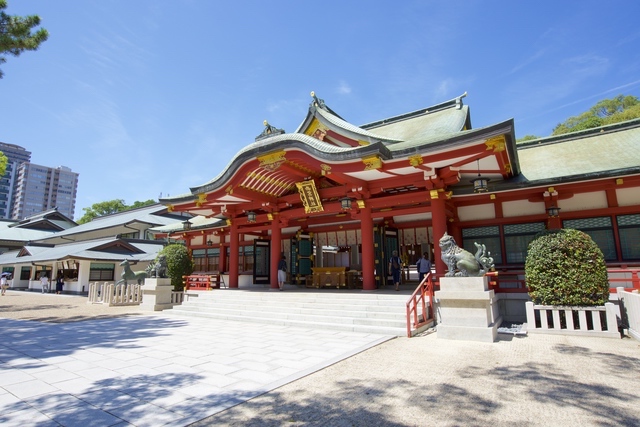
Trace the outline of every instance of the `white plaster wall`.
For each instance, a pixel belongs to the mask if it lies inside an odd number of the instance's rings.
[[[526,200],[521,201],[510,201],[502,203],[503,217],[516,217],[528,215],[541,214],[546,214],[545,206],[544,202],[530,202]]]
[[[495,212],[494,203],[479,205],[459,207],[458,210],[458,216],[461,221],[469,221],[487,219],[495,219]]]
[[[558,205],[563,212],[579,211],[586,210],[607,208],[608,206],[606,195],[605,191],[600,191],[594,192],[576,194],[572,197],[568,199],[560,200]]]
[[[629,206],[640,205],[640,192],[637,187],[635,188],[622,188],[616,190],[616,194],[619,206]]]

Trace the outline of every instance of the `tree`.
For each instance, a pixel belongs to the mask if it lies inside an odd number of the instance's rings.
[[[535,135],[525,135],[524,137],[517,139],[517,142],[523,142],[531,140],[539,139],[539,137]]]
[[[9,54],[15,56],[19,56],[24,50],[37,50],[42,42],[47,41],[48,35],[47,29],[41,28],[34,33],[32,33],[32,29],[40,24],[40,17],[36,15],[31,15],[24,17],[9,15],[4,12],[7,7],[7,0],[0,0],[0,54]],[[0,64],[6,62],[5,56],[0,56]],[[0,69],[0,78],[3,78],[3,73]]]
[[[183,281],[182,276],[189,275],[194,271],[194,264],[188,250],[184,245],[175,243],[176,244],[170,244],[165,247],[159,252],[158,257],[163,254],[166,258],[167,264],[167,274],[171,281],[175,291],[181,291],[183,288]],[[157,257],[154,262],[157,262]]]
[[[8,159],[4,154],[4,153],[0,151],[0,177],[3,177],[6,171],[6,168],[8,163]]]
[[[602,100],[597,103],[587,111],[576,116],[570,117],[562,123],[558,124],[553,130],[552,135],[559,135],[589,129],[633,119],[640,118],[640,100],[634,96],[629,96],[619,95],[613,98]]]
[[[78,224],[83,224],[89,222],[98,217],[112,214],[132,209],[151,205],[156,203],[155,201],[150,199],[144,202],[138,201],[134,202],[131,206],[125,204],[125,201],[121,199],[113,199],[115,200],[106,201],[93,204],[90,208],[83,208],[85,214],[78,220]]]
[[[574,306],[594,306],[603,305],[608,301],[609,295],[608,275],[603,253],[590,236],[581,231],[573,229],[561,229],[542,232],[530,242],[525,263],[525,276],[530,297],[534,303],[545,305]]]

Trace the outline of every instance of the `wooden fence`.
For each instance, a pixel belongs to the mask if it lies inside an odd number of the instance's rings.
[[[143,294],[141,285],[135,284],[124,284],[116,285],[108,282],[102,283],[96,282],[94,283],[89,283],[88,303],[99,304],[105,304],[112,306],[138,305],[142,302]]]
[[[570,307],[535,305],[532,301],[525,302],[527,321],[527,332],[532,333],[595,336],[611,338],[620,338],[616,313],[615,304],[608,302],[604,306],[592,307]]]
[[[640,295],[637,290],[630,292],[621,287],[617,288],[617,293],[620,303],[620,311],[623,328],[627,328],[629,335],[640,341]]]

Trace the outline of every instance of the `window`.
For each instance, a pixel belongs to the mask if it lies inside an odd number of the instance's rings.
[[[192,249],[192,257],[194,264],[194,271],[199,272],[208,271],[206,263],[206,249]]]
[[[640,214],[632,214],[630,215],[621,215],[616,217],[619,231],[622,256],[622,260],[636,260],[640,259]]]
[[[524,264],[526,260],[528,246],[538,232],[545,230],[545,224],[541,222],[539,223],[518,224],[508,225],[504,225],[505,246],[506,260],[506,264]]]
[[[478,250],[474,244],[475,243],[484,244],[487,250],[493,258],[495,264],[503,264],[502,256],[499,226],[489,226],[487,227],[468,228],[462,230],[462,247],[473,254]]]
[[[617,260],[614,236],[612,222],[610,217],[597,217],[593,218],[589,218],[569,220],[563,220],[563,227],[565,228],[576,229],[584,232],[590,236],[599,247],[603,253],[604,257],[606,261],[613,261]]]
[[[90,270],[89,281],[113,281],[114,279],[115,263],[91,263]]]
[[[29,280],[31,275],[31,267],[26,266],[22,266],[24,267],[21,267],[20,280]]]
[[[208,271],[219,271],[219,261],[220,249],[218,248],[211,248],[207,250],[208,267]]]

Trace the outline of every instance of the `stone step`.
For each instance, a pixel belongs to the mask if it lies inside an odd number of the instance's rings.
[[[186,314],[183,312],[173,312],[173,310],[168,310],[164,313],[170,313],[177,317],[185,317],[194,316],[204,318],[247,322],[259,324],[269,324],[316,329],[323,329],[387,335],[406,336],[406,326],[400,327],[388,326],[333,323],[302,321],[293,321],[286,319],[266,319],[262,317],[253,316],[237,315],[223,313],[201,312],[197,312]]]
[[[205,301],[198,302],[189,301],[185,306],[204,309],[226,309],[255,310],[272,312],[303,313],[319,314],[340,316],[345,315],[356,317],[405,317],[405,306],[359,306],[355,307],[344,304],[313,304],[303,303],[296,305],[266,302],[256,307],[254,303],[240,302],[216,301],[209,302]]]
[[[324,323],[331,323],[360,324],[402,327],[406,322],[405,316],[382,317],[376,316],[358,317],[346,315],[343,313],[314,313],[304,312],[296,313],[288,311],[277,311],[257,310],[234,308],[227,308],[205,309],[189,306],[185,306],[180,308],[174,307],[174,313],[188,313],[192,314],[207,313],[215,313],[244,316],[250,317],[255,316],[265,319],[282,319],[292,321],[304,321]]]
[[[260,324],[275,324],[311,328],[317,328],[404,336],[406,332],[406,302],[410,295],[406,292],[367,292],[342,290],[332,291],[324,290],[287,289],[284,293],[267,289],[253,290],[222,289],[207,291],[188,291],[184,303],[164,312],[177,316],[193,316],[206,318],[254,322]]]

